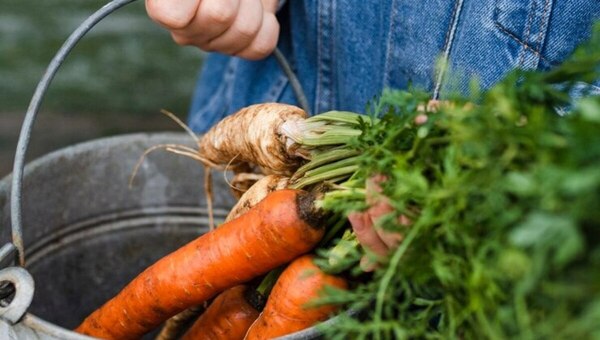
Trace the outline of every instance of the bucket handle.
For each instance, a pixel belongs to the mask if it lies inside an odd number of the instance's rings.
[[[46,91],[60,66],[66,57],[81,38],[95,25],[109,14],[136,0],[113,0],[86,19],[68,38],[53,58],[37,86],[26,113],[20,133],[15,154],[15,158],[13,168],[11,196],[11,224],[12,240],[17,250],[18,261],[19,265],[24,266],[25,262],[24,251],[24,247],[22,235],[22,210],[21,206],[22,196],[22,182],[26,152],[29,142],[34,121]]]
[[[22,234],[22,192],[25,157],[35,119],[44,96],[53,78],[66,57],[87,32],[108,15],[122,7],[137,0],[112,0],[85,20],[66,40],[53,58],[37,86],[28,108],[21,128],[14,159],[11,196],[11,225],[12,241],[17,251],[17,258],[20,266],[25,266],[24,246]],[[292,89],[300,107],[310,115],[310,107],[300,83],[287,60],[278,48],[274,49],[273,55],[289,81]]]
[[[4,301],[0,301],[0,316],[13,324],[17,323],[23,316],[26,312],[32,301],[34,293],[34,281],[31,275],[24,269],[20,267],[10,267],[0,270],[0,282],[11,285],[13,297],[4,304]]]

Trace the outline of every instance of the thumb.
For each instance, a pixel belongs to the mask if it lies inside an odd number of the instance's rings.
[[[146,0],[145,4],[147,12],[150,18],[168,29],[182,29],[189,25],[195,16],[201,1],[202,0]]]

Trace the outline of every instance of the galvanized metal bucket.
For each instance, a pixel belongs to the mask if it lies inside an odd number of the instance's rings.
[[[0,339],[84,339],[89,338],[69,331],[80,323],[84,317],[113,296],[128,282],[145,268],[160,258],[208,230],[208,216],[203,188],[203,168],[193,160],[165,152],[156,152],[147,156],[130,188],[128,182],[135,164],[144,150],[155,145],[167,143],[190,144],[190,136],[174,133],[127,135],[91,141],[54,152],[34,161],[26,167],[23,185],[23,237],[27,261],[24,268],[12,267],[0,271],[0,281],[11,280],[17,287],[17,294],[9,305],[0,308]],[[223,176],[214,176],[214,213],[217,221],[222,220],[235,201]],[[9,200],[12,177],[7,177],[0,181],[0,225],[9,226],[11,217]],[[318,331],[312,328],[284,338],[291,339],[310,339],[318,336]],[[5,242],[11,239],[9,228],[1,228],[0,239]]]
[[[33,162],[26,168],[23,185],[23,237],[27,259],[25,269],[35,280],[35,294],[28,311],[49,322],[65,328],[57,337],[62,339],[77,338],[76,334],[65,330],[74,328],[91,312],[113,296],[147,266],[208,230],[208,217],[203,189],[203,168],[195,161],[171,154],[156,152],[145,160],[130,189],[128,182],[136,161],[146,148],[163,143],[189,143],[189,136],[166,134],[136,134],[97,140],[60,150]],[[223,176],[215,176],[214,205],[215,219],[223,219],[234,202]],[[1,226],[10,225],[10,211],[9,198],[11,178],[5,178],[0,184]],[[28,314],[14,329],[20,340],[27,332],[20,325],[39,333],[40,327]],[[3,241],[11,240],[9,230],[4,227],[0,234]],[[14,304],[22,300],[19,294],[5,309],[15,309]],[[17,289],[17,294],[26,289],[33,291],[33,287]]]
[[[74,31],[54,57],[37,87],[25,117],[17,146],[13,174],[0,181],[0,339],[48,339],[79,340],[92,338],[70,331],[87,315],[115,294],[145,268],[163,256],[207,231],[208,217],[203,187],[203,168],[190,159],[167,153],[156,152],[146,159],[130,189],[128,182],[135,163],[147,148],[163,143],[191,144],[189,135],[169,133],[127,135],[91,141],[57,151],[24,166],[25,155],[34,121],[46,90],[62,62],[78,41],[97,23],[115,10],[136,0],[113,0],[91,16]],[[214,176],[214,218],[222,220],[234,202],[223,176]],[[297,80],[281,54],[275,50],[275,56],[289,79],[301,106],[307,107],[305,98]],[[281,339],[313,339],[320,336],[318,329],[313,327],[287,336]],[[324,324],[335,322],[335,317]]]

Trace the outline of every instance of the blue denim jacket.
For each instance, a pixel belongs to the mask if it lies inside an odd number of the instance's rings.
[[[476,77],[483,88],[489,88],[512,68],[547,69],[559,63],[570,54],[577,45],[589,37],[593,23],[600,18],[600,0],[392,0],[388,1],[290,0],[277,13],[282,28],[278,46],[291,63],[307,95],[312,111],[316,113],[334,109],[364,112],[366,103],[387,87],[403,89],[410,84],[432,92],[434,98],[443,98],[451,83],[454,90],[468,91],[468,79]],[[203,132],[224,117],[247,105],[273,101],[296,104],[296,100],[286,78],[273,57],[258,61],[249,61],[212,53],[206,60],[193,97],[188,123],[196,132]],[[447,60],[447,68],[436,67],[441,56]],[[456,79],[447,74],[461,74]]]

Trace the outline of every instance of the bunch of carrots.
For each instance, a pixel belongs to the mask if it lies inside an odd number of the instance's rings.
[[[223,224],[161,259],[140,274],[114,297],[86,318],[75,330],[80,333],[106,339],[137,339],[164,323],[175,323],[177,318],[168,319],[190,313],[190,308],[208,306],[182,336],[180,328],[174,332],[183,339],[268,339],[292,333],[312,326],[330,317],[338,310],[338,306],[316,302],[325,289],[348,289],[347,279],[323,272],[314,262],[314,249],[332,239],[331,224],[332,216],[318,207],[317,201],[327,189],[319,179],[297,184],[309,169],[305,165],[315,160],[322,165],[340,158],[338,145],[357,134],[357,130],[347,129],[344,120],[357,122],[356,114],[334,113],[317,119],[307,117],[304,111],[292,105],[268,103],[247,107],[226,118],[197,140],[199,150],[173,145],[165,146],[169,150],[196,158],[209,169],[232,169],[238,178],[258,179],[241,196]],[[308,137],[304,143],[298,142],[298,135],[320,135],[320,143]],[[158,337],[164,339],[173,338],[173,334],[165,334],[166,326]],[[254,177],[247,174],[257,169],[261,172]],[[322,150],[333,150],[333,156]],[[321,160],[324,152],[328,162]]]

